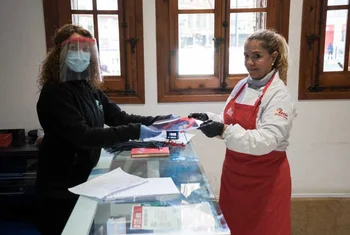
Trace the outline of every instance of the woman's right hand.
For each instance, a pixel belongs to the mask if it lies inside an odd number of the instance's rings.
[[[202,121],[205,121],[209,119],[208,115],[205,113],[191,113],[187,116],[190,118],[194,118]]]

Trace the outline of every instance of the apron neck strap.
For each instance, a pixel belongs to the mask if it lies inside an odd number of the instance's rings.
[[[276,72],[274,73],[273,74],[270,79],[265,86],[262,92],[262,93],[256,101],[255,104],[255,106],[259,106],[264,95],[271,84],[275,76]]]
[[[247,82],[243,85],[242,86],[238,92],[236,94],[233,99],[234,100],[236,100],[242,92],[246,86],[247,84]]]

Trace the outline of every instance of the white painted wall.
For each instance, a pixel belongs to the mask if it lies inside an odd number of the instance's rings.
[[[0,13],[0,110],[0,128],[36,128],[38,125],[35,109],[36,102],[38,95],[36,82],[38,74],[38,66],[45,56],[45,44],[43,8],[41,0],[1,0]]]
[[[349,123],[350,109],[350,100],[326,101],[301,101],[297,103],[298,115],[292,131],[291,144],[288,153],[292,170],[293,188],[293,193],[350,193],[350,127]],[[38,74],[38,66],[45,56],[45,38],[42,0],[2,0],[0,12],[0,128],[22,128],[31,129],[39,127],[35,107],[38,96],[36,82]],[[224,102],[208,103],[157,104],[156,74],[155,0],[144,0],[144,28],[145,56],[146,105],[122,105],[121,107],[129,112],[150,115],[172,113],[179,115],[185,115],[194,111],[205,111],[220,112],[223,107]],[[199,133],[194,138],[195,147],[214,190],[218,194],[222,163],[224,155],[224,146],[221,140],[215,139],[208,139]],[[290,38],[289,43],[292,63],[290,69],[288,79],[288,86],[293,97],[297,100],[299,65],[299,58],[302,0],[291,0],[290,31]]]

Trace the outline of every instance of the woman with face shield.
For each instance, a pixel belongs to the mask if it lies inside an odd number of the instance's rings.
[[[39,82],[41,90],[39,99],[37,103],[37,112],[40,123],[45,133],[40,146],[37,174],[38,217],[39,227],[42,235],[47,234],[53,235],[61,233],[77,200],[77,196],[71,193],[67,189],[82,183],[86,181],[92,169],[98,162],[102,147],[112,147],[117,143],[157,136],[159,132],[154,131],[147,127],[156,121],[168,118],[172,115],[160,116],[144,116],[129,114],[124,111],[107,97],[100,88],[101,76],[96,41],[88,31],[79,26],[73,25],[64,25],[57,33],[54,38],[54,47],[48,54],[41,67]],[[105,129],[104,124],[110,126]]]
[[[247,38],[244,47],[245,66],[249,74],[246,78],[239,81],[228,98],[221,114],[216,114],[208,112],[202,113],[193,113],[188,116],[204,121],[199,128],[209,138],[217,137],[222,138],[226,146],[226,152],[222,170],[219,203],[232,235],[291,235],[290,219],[291,189],[291,179],[289,165],[286,153],[293,121],[296,116],[296,107],[285,85],[287,76],[288,64],[288,45],[282,36],[270,30],[261,30],[254,33]]]

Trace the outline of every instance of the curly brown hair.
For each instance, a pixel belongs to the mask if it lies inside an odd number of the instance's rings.
[[[262,42],[261,46],[267,50],[271,55],[274,51],[278,52],[278,55],[273,65],[274,69],[278,70],[281,80],[286,84],[287,80],[288,62],[288,45],[284,37],[276,32],[275,30],[271,29],[267,29],[263,30],[259,30],[255,32],[247,38],[247,41],[256,40],[260,41]]]
[[[46,57],[42,63],[39,70],[39,77],[38,82],[39,90],[41,90],[44,84],[49,80],[57,82],[61,81],[60,80],[60,62],[61,44],[66,40],[73,34],[76,33],[84,37],[93,38],[92,34],[87,30],[80,26],[71,24],[67,24],[60,28],[55,35],[53,39],[54,47],[50,49]],[[93,77],[87,80],[94,89],[100,89],[101,86],[100,75],[97,71],[93,71]],[[91,60],[91,67],[95,69],[97,63],[99,62]],[[91,58],[97,58],[96,56]]]

